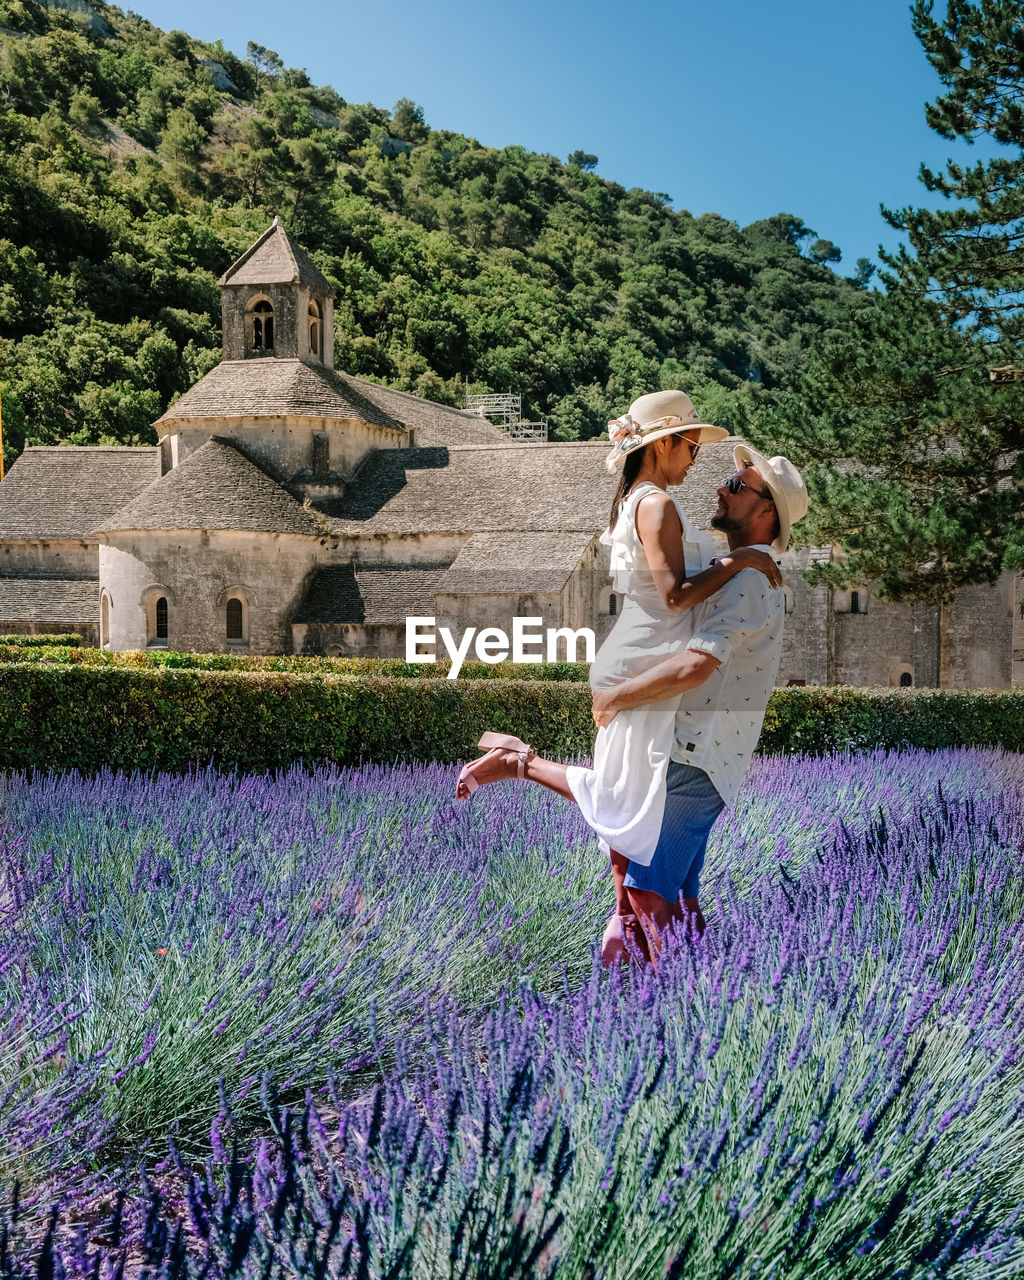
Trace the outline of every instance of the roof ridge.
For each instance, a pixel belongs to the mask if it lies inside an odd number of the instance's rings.
[[[484,416],[465,409],[445,404],[403,389],[396,388],[384,383],[375,382],[341,370],[330,370],[344,380],[351,381],[370,388],[383,390],[421,404],[426,404],[458,414],[473,422],[489,422]]]
[[[292,278],[284,283],[298,284],[302,282],[304,274],[313,276],[316,287],[334,295],[330,283],[301,246],[293,240],[277,214],[270,227],[237,259],[227,269],[218,281],[219,288],[231,285],[232,279],[275,237],[282,240],[293,270]],[[277,282],[268,278],[268,284]]]
[[[132,446],[126,445],[25,445],[21,453],[31,452],[48,452],[68,454],[70,456],[77,455],[84,451],[97,452],[101,451],[123,453],[130,451],[158,451],[161,447],[157,444]]]

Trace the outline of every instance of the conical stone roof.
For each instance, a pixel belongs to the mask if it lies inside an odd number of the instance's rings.
[[[280,220],[276,216],[270,228],[232,264],[217,283],[221,286],[254,286],[284,284],[304,284],[333,297],[333,288],[303,250],[291,239]]]

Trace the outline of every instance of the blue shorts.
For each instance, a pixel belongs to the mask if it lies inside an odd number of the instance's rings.
[[[679,897],[696,898],[699,892],[700,880],[710,830],[724,806],[724,802],[706,773],[694,766],[671,761],[668,768],[665,810],[661,832],[650,866],[644,866],[631,862],[623,883],[628,887],[651,891],[670,902],[677,902]]]

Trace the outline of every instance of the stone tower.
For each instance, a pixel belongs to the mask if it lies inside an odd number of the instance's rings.
[[[332,287],[300,247],[293,242],[278,217],[271,226],[221,277],[223,349],[225,361],[262,358],[295,359],[333,369],[333,295]]]

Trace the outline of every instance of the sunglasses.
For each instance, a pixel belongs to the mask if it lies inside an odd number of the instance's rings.
[[[730,494],[735,495],[739,493],[741,489],[746,488],[753,493],[766,499],[774,500],[772,494],[768,491],[756,489],[745,480],[742,473],[736,473],[727,481],[725,486],[728,490]]]

